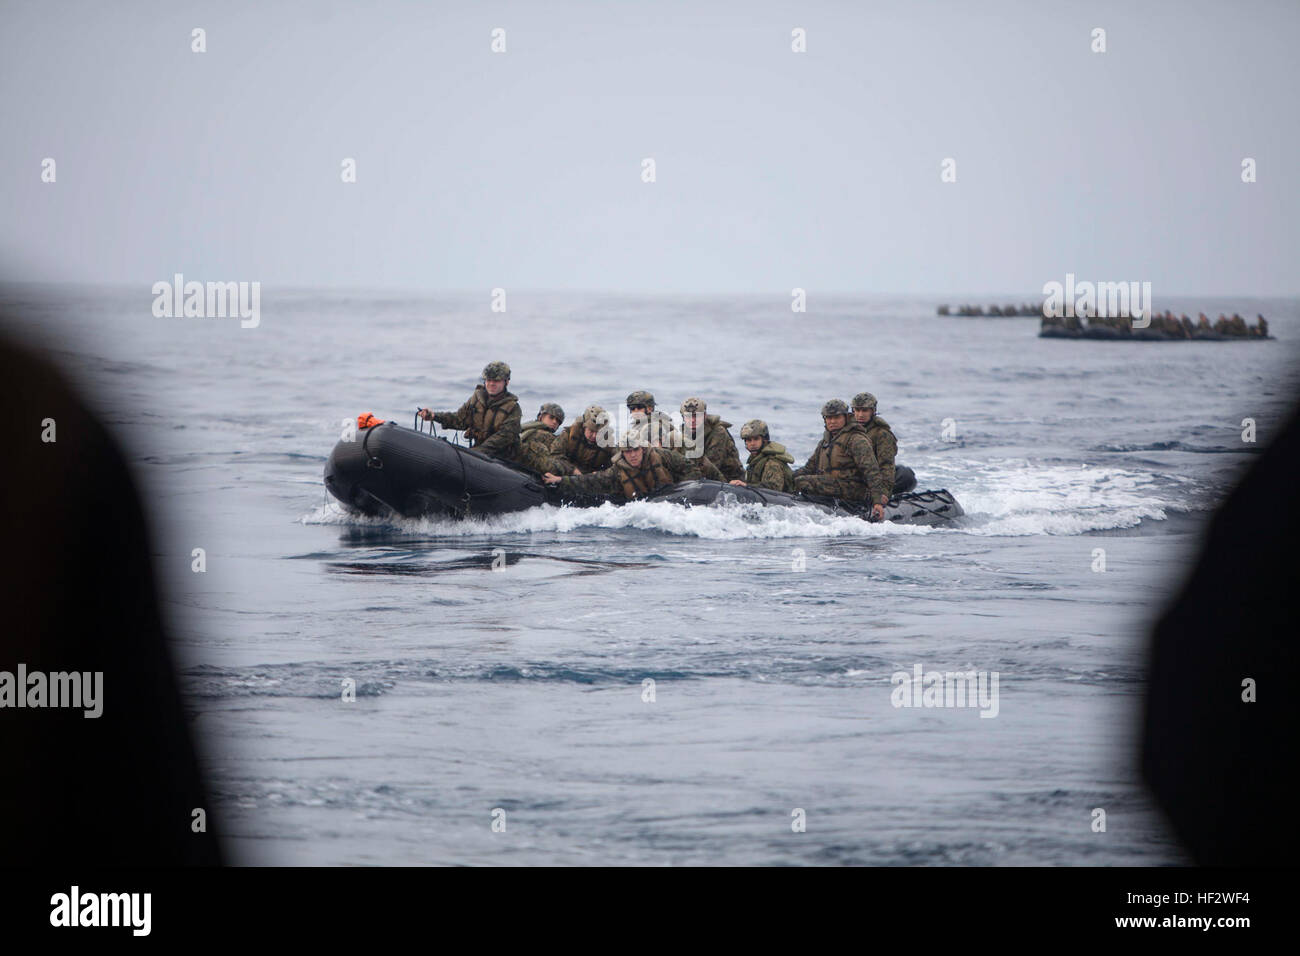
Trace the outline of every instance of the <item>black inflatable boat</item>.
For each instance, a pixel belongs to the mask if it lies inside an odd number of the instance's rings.
[[[326,464],[324,474],[326,489],[347,507],[368,515],[398,514],[408,517],[440,515],[460,518],[516,512],[544,504],[595,507],[606,502],[627,503],[621,496],[574,498],[544,484],[537,474],[517,464],[506,462],[418,431],[389,422],[357,431],[356,439],[338,441]],[[869,509],[858,503],[704,480],[682,482],[658,490],[647,498],[700,507],[729,501],[821,509],[829,513],[865,517]],[[885,520],[915,524],[943,525],[965,513],[947,490],[915,492],[916,479],[911,469],[898,465],[893,498],[885,510]]]

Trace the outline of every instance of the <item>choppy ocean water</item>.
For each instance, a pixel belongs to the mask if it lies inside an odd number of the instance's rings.
[[[792,315],[786,297],[647,297],[512,293],[506,316],[489,313],[487,297],[264,291],[260,327],[241,330],[238,320],[153,318],[148,290],[3,289],[3,305],[25,309],[23,333],[45,340],[122,440],[153,513],[159,573],[211,784],[237,860],[254,863],[571,863],[1162,864],[1184,859],[1137,782],[1135,743],[1147,627],[1182,581],[1207,515],[1278,423],[1295,393],[1300,301],[1158,300],[1176,311],[1265,313],[1278,341],[1265,343],[1124,343],[1038,340],[1034,320],[939,318],[930,298],[812,298],[808,315]],[[470,391],[484,362],[508,360],[527,417],[544,401],[559,401],[571,417],[592,401],[614,408],[631,389],[650,388],[666,410],[695,393],[733,425],[760,416],[802,462],[820,433],[819,404],[871,389],[922,487],[948,487],[969,514],[957,527],[883,527],[831,516],[648,504],[590,510],[549,509],[478,522],[359,520],[344,514],[323,492],[320,469],[345,420],[365,410],[408,425],[415,406],[456,407]],[[893,707],[892,673],[923,669],[999,673],[998,710]],[[1242,442],[1244,418],[1254,419],[1261,444]],[[356,681],[356,702],[340,701],[341,680]],[[192,549],[205,549],[207,571],[192,572]],[[1096,807],[1108,811],[1104,834],[1090,828]]]

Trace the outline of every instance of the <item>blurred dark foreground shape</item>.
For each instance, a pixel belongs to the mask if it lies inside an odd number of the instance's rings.
[[[0,670],[16,675],[19,663],[29,672],[103,672],[103,715],[89,720],[82,709],[0,707],[0,818],[5,825],[3,862],[9,866],[220,864],[214,809],[205,795],[163,628],[151,564],[148,531],[138,494],[115,442],[52,364],[0,337],[0,394],[10,425],[0,476],[0,510],[7,535],[2,560],[6,625],[0,643]],[[207,832],[192,831],[195,808],[205,809]],[[42,441],[45,419],[55,420],[55,442]]]
[[[1296,411],[1213,517],[1196,567],[1178,598],[1156,626],[1150,666],[1143,748],[1143,775],[1196,863],[1204,865],[1296,865],[1298,828],[1291,774],[1296,767],[1296,601],[1300,594],[1300,508],[1295,494],[1300,483],[1300,408]],[[1244,702],[1245,680],[1255,681],[1256,703]]]

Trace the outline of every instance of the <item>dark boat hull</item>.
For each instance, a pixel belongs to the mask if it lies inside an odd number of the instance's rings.
[[[517,512],[543,504],[595,506],[608,502],[626,503],[621,497],[568,498],[527,469],[390,422],[358,432],[356,439],[339,441],[326,463],[324,477],[327,490],[346,506],[369,515],[398,514],[408,517],[443,515],[459,518]],[[814,508],[830,513],[864,517],[867,510],[861,504],[699,479],[659,489],[649,499],[699,506],[735,501],[774,506]],[[924,524],[944,524],[964,513],[947,490],[913,493],[916,482],[912,469],[898,465],[893,498],[886,509],[885,520]]]
[[[325,466],[325,484],[330,493],[344,504],[368,514],[380,514],[390,510],[409,517],[440,514],[460,517],[521,511],[547,502],[547,487],[529,470],[390,422],[358,432],[355,440],[338,442]]]
[[[731,502],[818,509],[831,514],[866,518],[871,508],[860,502],[845,502],[838,499],[787,493],[746,486],[736,486],[709,480],[699,480],[680,483],[660,490],[647,497],[651,500],[669,501],[690,506],[705,506]],[[885,509],[884,520],[902,523],[932,525],[946,524],[965,513],[952,495],[945,490],[896,493]]]

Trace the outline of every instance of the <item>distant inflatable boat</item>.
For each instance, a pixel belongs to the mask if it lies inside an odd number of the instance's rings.
[[[369,515],[397,514],[406,517],[439,516],[461,518],[514,513],[545,504],[591,507],[608,502],[626,504],[623,496],[574,498],[543,483],[537,474],[517,464],[506,462],[419,431],[390,422],[358,430],[355,440],[339,441],[327,460],[323,477],[328,492],[350,509]],[[697,507],[733,502],[818,509],[827,513],[866,518],[870,509],[860,503],[697,479],[663,487],[646,498]],[[916,479],[910,467],[897,466],[893,498],[885,509],[885,521],[939,526],[965,514],[948,490],[915,492]]]
[[[1108,326],[1088,326],[1081,329],[1071,329],[1060,326],[1044,326],[1039,333],[1039,337],[1047,338],[1133,341],[1275,341],[1274,336],[1227,334],[1197,329],[1190,336],[1178,335],[1152,328],[1124,331]]]

